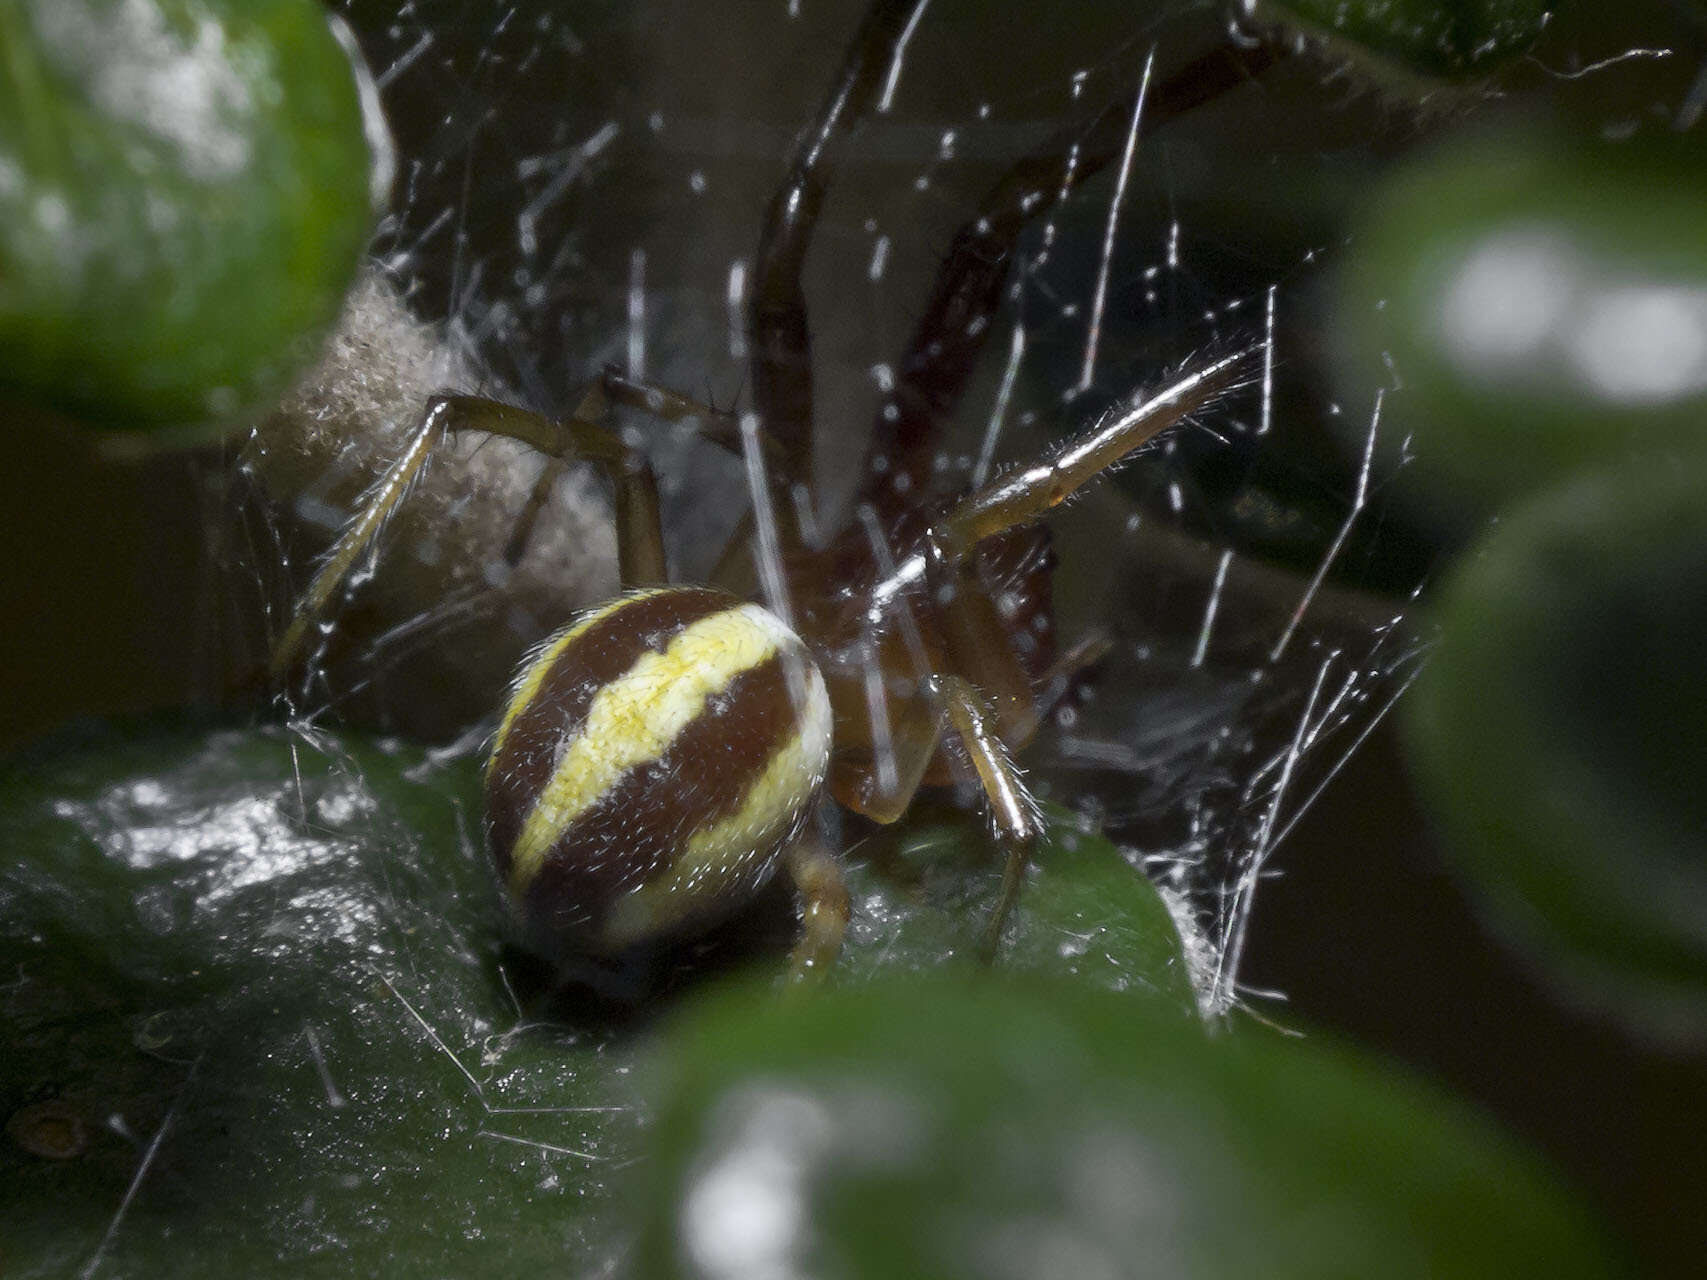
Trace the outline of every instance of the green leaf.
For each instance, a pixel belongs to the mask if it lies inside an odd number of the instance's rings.
[[[1707,678],[1701,662],[1707,621],[1707,463],[1694,461],[1636,465],[1591,475],[1540,497],[1500,524],[1460,566],[1438,601],[1441,641],[1407,705],[1406,728],[1419,784],[1464,872],[1500,926],[1537,949],[1587,997],[1650,1032],[1707,1042],[1707,739]]]
[[[92,1140],[81,1157],[48,1162],[8,1142],[0,1152],[0,1230],[10,1275],[67,1275],[102,1251],[118,1274],[247,1275],[321,1256],[355,1272],[500,1273],[608,1250],[605,1180],[635,1132],[620,1051],[607,1060],[601,1039],[585,1029],[523,1026],[499,979],[492,945],[501,917],[478,842],[477,779],[471,762],[434,769],[417,752],[239,729],[209,733],[107,730],[14,767],[0,787],[0,824],[11,861],[0,879],[0,953],[9,984],[0,1016],[0,1111],[53,1099],[82,1116]],[[134,1177],[139,1190],[104,1246],[102,1242]]]
[[[1357,65],[1377,60],[1412,76],[1460,80],[1479,76],[1531,48],[1549,21],[1552,5],[1546,0],[1245,0],[1262,17],[1279,19],[1316,37],[1328,39],[1330,50]],[[1378,67],[1367,68],[1379,79],[1386,78]]]
[[[0,1149],[0,1228],[9,1276],[65,1275],[101,1253],[117,1273],[220,1277],[296,1271],[314,1258],[354,1273],[515,1274],[521,1269],[595,1271],[625,1240],[626,1204],[612,1179],[635,1154],[645,1103],[629,1082],[647,1023],[669,1000],[689,997],[733,955],[761,967],[775,991],[797,923],[785,889],[712,939],[682,949],[666,999],[627,1014],[572,992],[551,993],[541,965],[518,955],[482,839],[477,761],[281,728],[196,728],[157,722],[89,728],[41,748],[0,773],[0,992],[0,1118],[14,1125]],[[1196,1016],[1174,922],[1148,883],[1104,840],[1060,830],[1043,851],[1013,922],[1004,967],[1162,993],[1181,1019]],[[854,862],[855,923],[835,981],[850,985],[967,962],[1001,874],[977,825],[942,821],[900,840],[891,870]],[[40,1150],[79,1146],[57,1160]]]
[[[1707,171],[1693,142],[1567,143],[1551,137],[1520,134],[1458,142],[1401,170],[1386,184],[1360,222],[1336,313],[1346,389],[1396,383],[1382,426],[1387,440],[1413,439],[1418,468],[1461,505],[1472,509],[1514,498],[1585,467],[1638,451],[1688,446],[1701,439],[1707,408]]]
[[[688,1011],[658,1056],[663,1102],[643,1180],[635,1275],[648,1278],[794,1274],[907,1280],[912,1277],[1160,1276],[1237,1278],[1602,1276],[1621,1273],[1592,1223],[1534,1162],[1471,1114],[1397,1074],[1312,1045],[1260,1036],[1216,1040],[1160,1002],[1062,983],[942,980],[841,991],[787,1011],[738,990]]]
[[[215,426],[276,399],[335,318],[372,226],[371,153],[353,64],[314,0],[22,0],[0,7],[0,389],[104,427],[133,432]]]
[[[1196,1011],[1193,976],[1176,921],[1155,885],[1101,835],[1079,829],[1066,811],[1050,810],[1048,838],[1035,856],[1033,873],[1006,928],[999,963],[1003,970],[1062,977],[1115,990],[1148,990],[1186,1012]],[[857,845],[845,871],[857,910],[838,978],[844,984],[869,980],[893,971],[929,971],[947,963],[975,972],[979,938],[999,893],[1002,863],[979,819],[963,812],[951,814],[926,802],[906,822]]]

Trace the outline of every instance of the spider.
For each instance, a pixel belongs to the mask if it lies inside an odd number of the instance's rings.
[[[1014,168],[956,239],[906,362],[893,417],[878,429],[851,525],[821,544],[803,531],[798,494],[811,494],[812,372],[801,272],[841,138],[875,106],[884,78],[927,0],[875,0],[815,121],[803,133],[764,221],[750,301],[752,409],[736,416],[606,370],[561,422],[482,396],[436,395],[403,450],[336,541],[272,651],[273,679],[287,675],[310,632],[445,437],[470,431],[519,440],[553,460],[519,516],[510,554],[518,554],[560,468],[577,460],[600,466],[612,481],[622,594],[583,613],[536,648],[519,667],[486,763],[487,846],[525,932],[543,954],[606,963],[701,932],[733,913],[785,866],[806,904],[790,971],[797,978],[824,973],[838,955],[850,907],[835,855],[820,845],[810,818],[824,796],[880,824],[896,822],[922,787],[975,778],[1005,859],[1002,886],[981,938],[981,957],[993,958],[1042,831],[1040,815],[1011,756],[1037,733],[1045,691],[1083,660],[1082,652],[1056,659],[1049,633],[1046,511],[1246,378],[1255,347],[1204,362],[1146,398],[1122,404],[1045,456],[954,496],[932,494],[930,435],[967,378],[1000,299],[1006,265],[1040,192],[1083,181],[1115,156],[1143,99],[1128,98]],[[707,587],[669,585],[656,480],[646,459],[607,424],[617,406],[680,422],[745,461],[753,503]],[[1218,50],[1149,92],[1148,119],[1165,119],[1253,75],[1279,55],[1264,45]]]

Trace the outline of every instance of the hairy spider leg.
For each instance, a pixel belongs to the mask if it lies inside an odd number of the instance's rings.
[[[1026,742],[1036,731],[1038,711],[1032,690],[970,552],[981,539],[1036,518],[1089,479],[1220,393],[1236,378],[1241,357],[1231,357],[1185,379],[1134,412],[1122,415],[1057,451],[1048,462],[1002,478],[961,502],[927,539],[926,566],[953,673],[939,684],[938,698],[977,769],[1008,856],[1003,895],[986,938],[986,954],[992,952],[1036,839],[1012,800],[1025,792],[1001,744]],[[813,403],[810,339],[801,273],[829,182],[834,144],[876,105],[881,81],[921,6],[916,0],[876,0],[815,120],[798,140],[787,177],[770,204],[756,262],[751,308],[755,406],[762,421],[809,476]],[[1134,93],[1102,114],[1088,131],[1070,133],[1016,167],[996,188],[956,242],[903,368],[910,400],[928,411],[874,432],[872,453],[899,446],[912,470],[927,466],[925,442],[960,394],[997,307],[1012,251],[1044,188],[1076,186],[1120,152],[1137,100]],[[1169,119],[1251,78],[1282,55],[1267,46],[1253,51],[1217,48],[1157,88],[1154,121]],[[895,749],[897,791],[880,805],[883,817],[899,816],[921,781],[941,731],[911,732],[901,723]],[[799,548],[799,531],[790,511],[786,468],[771,469],[771,486],[785,552]],[[878,486],[886,525],[907,509],[900,485]],[[922,494],[928,475],[920,473],[907,491]]]
[[[1242,382],[1264,349],[1257,343],[1216,359],[1181,376],[1140,403],[1113,407],[1096,425],[1057,446],[1043,460],[1011,469],[962,499],[933,528],[932,537],[943,557],[957,560],[980,541],[1040,517],[1089,482],[1162,433],[1216,401]]]
[[[1001,736],[989,700],[967,680],[957,675],[940,675],[932,681],[933,692],[938,697],[984,793],[990,821],[1006,854],[1000,896],[981,937],[979,957],[985,964],[993,961],[1007,920],[1043,832],[1042,818]]]
[[[978,773],[1009,858],[1002,899],[986,937],[985,955],[992,953],[1035,842],[1035,830],[1017,818],[1024,790],[1002,744],[1029,741],[1039,723],[1036,698],[971,553],[981,539],[1034,519],[1082,484],[1225,389],[1241,357],[1232,357],[1184,380],[1140,409],[1105,424],[1054,453],[1050,460],[979,489],[933,528],[926,541],[925,567],[951,670],[936,681],[937,696]],[[1050,188],[1065,194],[1122,150],[1145,91],[1141,88],[1101,114],[1088,130],[1071,130],[1004,177],[956,239],[903,367],[899,422],[877,425],[869,455],[898,450],[910,485],[884,483],[868,494],[890,527],[928,490],[927,441],[958,398],[987,334],[1018,237]],[[756,414],[808,481],[812,456],[813,379],[802,270],[830,180],[834,148],[878,102],[882,80],[924,6],[923,0],[875,0],[818,115],[797,141],[788,174],[767,208],[749,310]],[[1251,51],[1225,45],[1191,64],[1158,88],[1155,114],[1165,121],[1253,77],[1283,53],[1265,44]],[[863,810],[881,821],[899,817],[923,779],[942,729],[917,711],[901,717],[887,757],[896,776],[862,789]],[[802,549],[785,467],[772,467],[768,480],[784,555]],[[868,660],[886,667],[873,647]]]
[[[322,616],[363,553],[371,547],[389,518],[407,497],[439,446],[449,435],[472,430],[517,440],[554,459],[577,454],[609,471],[616,489],[620,573],[625,585],[663,579],[662,535],[650,533],[659,523],[656,483],[643,459],[631,464],[630,453],[609,433],[577,416],[562,423],[492,400],[474,396],[444,395],[433,397],[401,454],[380,479],[332,547],[272,651],[268,672],[276,683],[286,675],[299,654],[310,627]],[[577,413],[598,408],[597,392],[589,392]]]
[[[962,499],[932,526],[925,540],[924,570],[932,587],[952,668],[973,681],[989,700],[1004,741],[1019,745],[1035,734],[1039,714],[1029,678],[1016,657],[995,601],[981,583],[973,550],[983,540],[1036,519],[1091,480],[1225,392],[1241,378],[1243,368],[1261,349],[1254,346],[1221,358],[1181,378],[1141,404],[1110,411],[1099,424],[1057,447],[1046,459],[1008,471]]]
[[[1013,469],[965,497],[935,524],[925,539],[924,571],[939,610],[949,669],[934,676],[930,684],[972,764],[1006,860],[1002,891],[983,938],[983,957],[992,958],[1039,838],[1038,818],[1007,746],[1025,743],[1037,728],[1037,701],[990,594],[978,579],[973,551],[980,541],[1034,520],[1155,437],[1224,394],[1238,383],[1262,348],[1250,346],[1181,377],[1140,404],[1111,411],[1101,422],[1056,448],[1041,461]]]
[[[1217,46],[1146,91],[1136,87],[1108,105],[1087,125],[1076,121],[1013,165],[991,188],[977,208],[955,233],[905,354],[897,364],[896,387],[874,424],[867,459],[886,458],[885,483],[874,488],[870,498],[885,518],[893,518],[931,484],[938,427],[950,418],[992,332],[1022,234],[1033,221],[1121,156],[1142,94],[1142,127],[1147,137],[1174,119],[1254,79],[1293,52],[1292,46],[1274,39],[1254,38],[1247,44],[1230,42]]]
[[[518,558],[561,467],[576,461],[590,462],[605,471],[613,483],[620,580],[625,587],[665,582],[667,576],[657,483],[648,460],[599,422],[612,404],[640,409],[669,421],[696,420],[708,438],[725,447],[738,438],[724,415],[676,393],[650,388],[608,372],[590,386],[569,418],[560,421],[496,400],[463,394],[432,397],[401,453],[375,485],[333,545],[272,651],[268,672],[275,683],[283,679],[299,655],[310,628],[330,606],[338,590],[415,485],[441,443],[452,434],[479,432],[513,439],[534,449],[550,460],[518,518],[518,526],[508,541],[505,555]]]
[[[664,422],[693,422],[695,435],[737,457],[743,456],[740,432],[735,415],[667,389],[629,379],[614,368],[607,368],[596,388],[610,404],[638,410]],[[535,485],[514,525],[503,555],[511,566],[518,565],[539,519],[559,480],[573,462],[592,459],[585,455],[552,457],[536,479]],[[775,440],[761,433],[759,442],[770,466],[783,466]],[[590,404],[588,397],[574,414],[585,421],[599,417],[598,406]],[[745,555],[745,535],[738,529],[731,539],[726,555],[737,551]],[[725,585],[727,570],[712,577],[713,585]],[[731,594],[747,594],[733,589]]]

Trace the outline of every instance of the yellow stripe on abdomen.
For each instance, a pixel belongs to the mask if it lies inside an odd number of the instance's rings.
[[[566,649],[582,637],[596,624],[639,599],[658,594],[654,591],[641,591],[619,597],[587,612],[569,626],[546,640],[542,645],[523,659],[488,757],[488,769],[498,760],[519,715],[532,703],[552,665]]]
[[[671,930],[715,902],[725,902],[766,881],[784,842],[793,836],[827,771],[831,740],[832,715],[823,679],[815,667],[802,668],[803,705],[797,708],[799,727],[755,774],[736,812],[700,826],[688,836],[673,864],[612,905],[604,927],[604,943],[611,951]]]
[[[771,659],[793,634],[759,606],[745,605],[705,617],[682,630],[662,652],[646,651],[628,670],[596,693],[579,732],[562,744],[556,765],[527,818],[511,852],[510,883],[514,893],[523,891],[561,835],[627,772],[661,756],[675,738],[706,709],[706,704],[744,672]]]

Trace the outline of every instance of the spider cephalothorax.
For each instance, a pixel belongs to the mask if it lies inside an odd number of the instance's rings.
[[[975,778],[1007,858],[1002,891],[984,938],[992,955],[1040,834],[1040,819],[1010,755],[1033,737],[1046,699],[1074,661],[1056,658],[1048,608],[1050,555],[1035,520],[1073,492],[1246,377],[1251,349],[1187,370],[1153,396],[1129,398],[1048,455],[955,495],[934,490],[927,431],[951,407],[999,301],[1001,270],[1033,205],[1035,180],[1062,189],[1062,172],[1030,159],[1004,181],[948,259],[893,406],[871,444],[874,459],[848,528],[817,546],[794,520],[798,492],[812,493],[812,366],[800,275],[838,140],[870,107],[922,0],[876,0],[820,116],[804,133],[763,228],[751,295],[753,410],[737,418],[607,371],[560,422],[479,396],[434,397],[407,447],[335,545],[274,650],[274,676],[283,676],[318,618],[447,433],[482,432],[518,440],[556,460],[591,460],[612,477],[623,595],[582,615],[536,649],[519,671],[487,767],[487,825],[491,854],[526,930],[548,952],[606,957],[701,930],[733,911],[785,864],[806,900],[806,931],[794,958],[797,973],[825,967],[837,953],[849,906],[834,857],[817,844],[811,817],[822,793],[880,823],[898,819],[921,786]],[[746,461],[754,505],[708,588],[667,586],[657,487],[646,458],[607,427],[613,405],[684,423]],[[1188,70],[1188,89],[1155,91],[1178,111],[1249,70],[1231,53]],[[1109,156],[1075,135],[1068,181],[1081,181]],[[518,548],[539,501],[519,514]],[[766,606],[741,602],[758,587]]]

